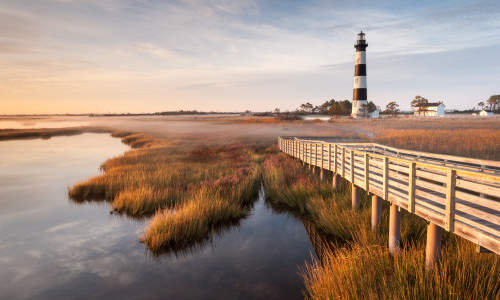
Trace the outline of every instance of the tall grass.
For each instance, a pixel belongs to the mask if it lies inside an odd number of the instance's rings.
[[[485,254],[479,255],[474,252],[474,245],[462,239],[456,241],[456,245],[447,245],[443,251],[443,258],[440,263],[439,268],[429,272],[425,271],[425,254],[422,247],[413,247],[401,250],[397,255],[391,255],[385,247],[378,245],[371,246],[355,244],[348,248],[325,251],[321,260],[306,266],[303,272],[308,298],[313,299],[494,299],[498,299],[500,288],[498,257],[494,254]]]
[[[383,208],[382,223],[377,232],[372,232],[370,226],[370,201],[366,194],[362,193],[360,210],[352,211],[350,189],[344,182],[336,192],[332,191],[330,178],[321,182],[318,175],[313,175],[296,160],[291,159],[282,154],[275,154],[268,157],[264,163],[263,181],[269,200],[275,205],[290,208],[314,224],[316,229],[331,243],[319,243],[326,246],[318,252],[319,259],[306,266],[303,271],[307,297],[313,299],[428,299],[432,298],[451,299],[480,299],[493,298],[498,295],[500,281],[498,276],[499,266],[496,254],[476,254],[472,244],[458,237],[444,234],[443,258],[440,268],[430,273],[425,271],[425,221],[413,215],[403,212],[401,226],[401,237],[402,249],[399,255],[393,256],[389,254],[386,246],[388,234],[388,204],[384,203]]]
[[[67,128],[54,128],[32,129],[0,129],[0,141],[8,140],[21,139],[35,139],[39,138],[44,139],[49,139],[55,136],[69,136],[81,134],[86,132],[95,133],[101,133],[108,132],[108,130],[104,128],[98,127],[69,127]]]
[[[263,180],[268,201],[279,207],[284,207],[289,209],[312,222],[320,233],[335,243],[341,245],[354,242],[364,244],[370,244],[374,242],[382,243],[386,237],[387,229],[374,233],[370,229],[370,198],[362,191],[360,209],[355,211],[351,210],[351,199],[350,186],[343,181],[336,190],[332,190],[331,180],[329,176],[322,181],[296,160],[291,159],[281,153],[268,156],[264,163]],[[419,218],[403,212],[402,218],[401,241],[410,245],[417,243],[425,236],[425,222]],[[383,211],[381,228],[387,228],[388,208]],[[383,207],[387,208],[389,204],[385,203]]]
[[[444,129],[434,128],[436,129],[400,130],[393,129],[383,131],[375,140],[380,143],[385,145],[412,150],[462,156],[487,159],[492,160],[500,160],[500,131],[498,128],[486,129]]]
[[[142,239],[148,248],[155,252],[179,250],[207,239],[225,224],[233,223],[247,215],[250,208],[249,204],[256,198],[259,189],[260,175],[259,161],[263,160],[258,148],[248,144],[236,145],[232,144],[207,146],[201,144],[188,146],[182,141],[177,141],[155,138],[148,135],[123,132],[116,132],[112,135],[121,137],[123,142],[135,148],[121,156],[110,159],[100,167],[104,172],[100,175],[75,185],[69,191],[70,197],[78,202],[106,200],[111,203],[113,210],[134,217],[154,216],[149,222]]]

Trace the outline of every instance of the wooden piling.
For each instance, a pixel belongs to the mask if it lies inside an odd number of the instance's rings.
[[[355,186],[355,184],[353,183],[351,184],[352,198],[352,209],[359,209],[360,203],[360,191],[359,187]]]
[[[426,254],[426,259],[425,264],[426,270],[430,270],[434,268],[438,264],[441,257],[441,250],[442,232],[442,228],[431,222],[430,222],[427,228]]]
[[[389,251],[391,254],[395,254],[399,251],[400,241],[400,232],[401,214],[400,209],[396,204],[392,203],[390,207],[389,226]]]
[[[376,195],[372,195],[372,201],[371,220],[371,229],[374,233],[376,231],[380,223],[381,219],[381,211],[382,199]]]
[[[332,187],[335,191],[338,187],[339,183],[339,175],[337,173],[333,173],[332,180]]]

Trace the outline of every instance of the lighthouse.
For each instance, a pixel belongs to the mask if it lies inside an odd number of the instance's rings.
[[[355,63],[354,85],[353,90],[353,100],[352,111],[351,116],[355,118],[360,117],[368,117],[368,111],[366,111],[366,106],[368,104],[367,97],[367,91],[366,68],[366,49],[368,45],[366,41],[365,34],[362,30],[357,36],[357,40],[354,46],[356,50]]]

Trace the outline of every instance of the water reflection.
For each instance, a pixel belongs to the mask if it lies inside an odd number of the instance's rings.
[[[0,142],[0,265],[0,298],[11,299],[107,299],[111,298],[148,299],[168,298],[179,299],[301,299],[302,280],[298,274],[298,267],[308,260],[313,250],[304,226],[294,217],[276,212],[266,205],[262,193],[249,214],[237,227],[228,227],[209,241],[189,253],[154,257],[137,241],[145,226],[145,220],[134,220],[118,215],[109,215],[106,202],[77,205],[67,199],[67,187],[96,174],[98,167],[105,159],[127,150],[119,141],[103,134],[84,134],[79,136],[57,137],[47,140],[28,140]]]
[[[50,128],[54,128],[75,127],[88,126],[91,122],[81,121],[68,121],[48,119],[19,119],[15,120],[0,120],[0,129],[31,129]]]

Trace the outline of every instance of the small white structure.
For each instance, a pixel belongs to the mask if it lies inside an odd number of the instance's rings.
[[[427,103],[415,108],[414,115],[417,116],[444,116],[445,114],[445,107],[443,103]]]
[[[302,120],[312,121],[316,120],[325,121],[329,121],[331,118],[331,116],[327,115],[303,115],[305,116],[301,116]]]
[[[482,109],[479,113],[479,116],[491,116],[495,114],[492,112],[487,111],[483,109],[483,111]]]
[[[374,111],[369,113],[369,117],[372,118],[379,118],[379,112],[381,112],[377,109]]]

